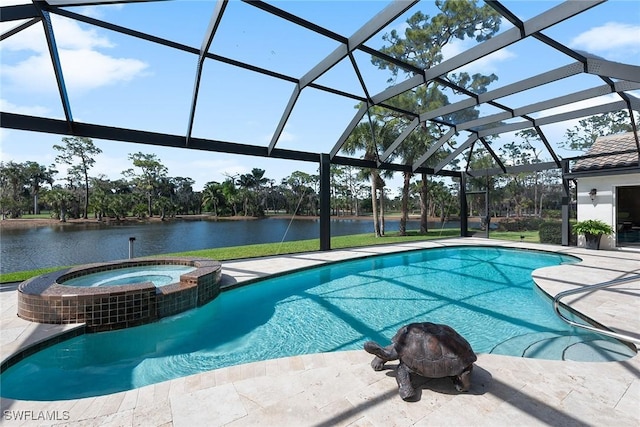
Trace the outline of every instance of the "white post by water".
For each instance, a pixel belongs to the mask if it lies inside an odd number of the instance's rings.
[[[133,242],[135,241],[135,237],[130,237],[129,240],[129,259],[133,258],[134,254],[133,247],[134,243]]]

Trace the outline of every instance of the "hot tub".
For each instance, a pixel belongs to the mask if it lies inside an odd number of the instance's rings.
[[[75,267],[38,276],[21,283],[18,288],[18,316],[32,322],[61,324],[85,323],[87,329],[93,332],[118,329],[141,325],[203,305],[217,297],[220,292],[221,264],[214,260],[190,258],[145,258]]]

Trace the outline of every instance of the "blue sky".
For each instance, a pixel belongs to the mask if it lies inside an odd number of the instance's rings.
[[[175,134],[186,134],[197,57],[107,30],[51,15],[75,121]],[[192,136],[267,147],[293,90],[292,84],[208,60],[204,66]],[[209,52],[299,78],[336,48],[338,44],[238,1],[230,1]],[[266,170],[266,177],[278,181],[297,170],[316,174],[317,164],[97,140],[93,142],[104,152],[98,156],[91,175],[103,174],[112,179],[122,178],[120,172],[132,166],[126,156],[138,152],[156,155],[168,167],[169,175],[194,178],[196,191],[209,181],[223,181],[226,176],[250,172],[255,166]],[[0,107],[2,111],[64,119],[40,23],[0,43]],[[574,49],[584,50],[607,59],[640,66],[640,2],[632,0],[612,0],[543,32]],[[199,48],[215,3],[207,1],[173,1],[70,9],[76,12]],[[355,113],[355,101],[305,88],[276,147],[306,151],[329,152]],[[466,66],[465,71],[497,74],[499,78],[489,89],[496,88],[574,61],[533,40],[525,40]],[[348,37],[388,4],[384,1],[276,1],[272,4]],[[0,129],[0,160],[52,164],[57,153],[51,145],[60,144],[62,136]],[[504,100],[506,104],[518,106],[603,84],[595,75],[565,79],[543,90],[531,90]],[[317,83],[361,94],[353,68],[345,61],[318,79]],[[371,65],[368,56],[359,52],[356,58],[372,95],[386,88],[389,75]],[[502,2],[524,21],[560,3],[556,1],[506,1]],[[371,47],[381,48],[381,35],[393,28],[402,30],[404,20],[418,10],[434,15],[433,2],[422,1],[366,44]],[[567,128],[575,125],[577,120],[542,128],[551,142],[560,140]],[[446,47],[445,59],[476,43],[462,40]],[[607,96],[590,100],[589,104],[611,102]],[[388,187],[397,188],[401,181],[395,178]],[[4,23],[2,33],[17,23]],[[511,28],[504,20],[500,31]],[[504,135],[501,139],[508,142],[512,135]],[[19,3],[2,0],[2,5]],[[482,115],[495,112],[487,108]]]

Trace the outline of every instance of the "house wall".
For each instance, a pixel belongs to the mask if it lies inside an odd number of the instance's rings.
[[[635,174],[627,174],[592,177],[582,177],[577,180],[577,220],[580,221],[591,219],[598,219],[610,225],[614,229],[614,234],[610,236],[603,236],[600,245],[600,249],[611,249],[615,248],[616,237],[615,233],[617,221],[616,214],[616,193],[615,189],[619,186],[634,185],[640,185],[640,173]],[[595,188],[597,191],[596,198],[592,201],[589,194],[590,190]],[[584,237],[578,236],[578,246],[584,247]]]

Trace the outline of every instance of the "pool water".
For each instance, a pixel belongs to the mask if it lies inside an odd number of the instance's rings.
[[[617,342],[569,327],[555,316],[551,302],[532,284],[531,273],[535,268],[579,261],[575,258],[557,254],[490,247],[450,247],[379,256],[315,268],[270,279],[222,293],[218,298],[204,306],[148,325],[111,332],[83,335],[45,349],[19,362],[1,375],[2,397],[35,400],[59,400],[107,394],[236,364],[302,354],[360,349],[366,340],[375,340],[386,346],[399,327],[411,322],[426,321],[449,324],[466,338],[477,353],[497,353],[518,356],[558,359],[585,357],[596,361],[605,353],[614,358],[630,358],[634,352]]]
[[[181,275],[194,271],[197,268],[192,266],[172,265],[149,265],[147,266],[127,267],[88,274],[73,278],[60,283],[67,286],[86,287],[97,287],[123,285],[145,282],[151,282],[157,287],[159,287],[179,282]]]

